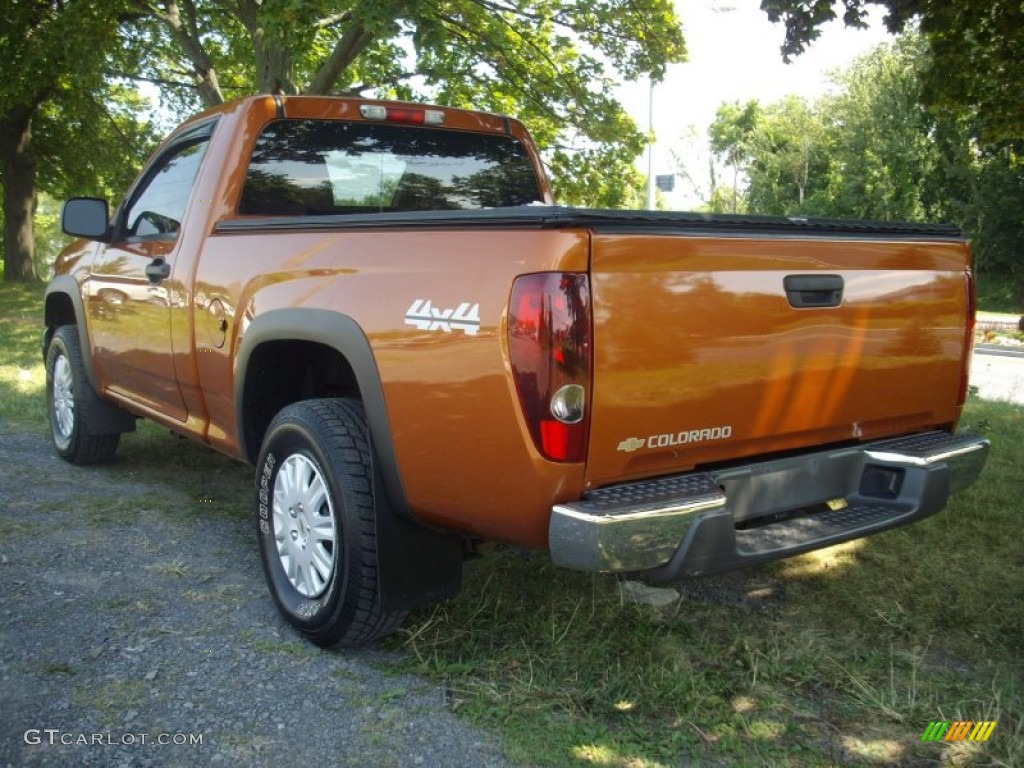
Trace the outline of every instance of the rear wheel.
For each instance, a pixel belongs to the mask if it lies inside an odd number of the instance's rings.
[[[298,402],[283,409],[269,426],[257,466],[256,510],[257,532],[264,572],[275,603],[287,621],[313,642],[321,646],[364,644],[395,630],[407,613],[382,610],[378,592],[376,530],[373,495],[373,478],[368,431],[360,402],[346,399],[324,399]]]
[[[99,407],[100,402],[87,377],[76,326],[61,326],[55,332],[47,351],[46,366],[47,401],[51,433],[57,453],[68,462],[82,465],[109,461],[114,455],[120,439],[120,434],[95,434],[98,426],[95,422],[93,410]]]

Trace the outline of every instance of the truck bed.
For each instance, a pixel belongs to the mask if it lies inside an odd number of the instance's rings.
[[[540,206],[481,210],[245,218],[220,220],[215,231],[225,236],[297,231],[362,239],[374,231],[436,232],[417,241],[425,264],[436,264],[437,236],[453,247],[475,232],[516,230],[521,246],[531,250],[529,231],[559,232],[589,244],[587,260],[593,303],[593,364],[590,432],[582,490],[712,466],[749,458],[873,440],[929,430],[954,428],[963,399],[968,310],[968,249],[955,226],[669,212],[595,210]],[[488,494],[490,513],[484,521],[444,479],[445,447],[458,442],[463,434],[447,427],[475,423],[473,408],[413,431],[396,401],[421,402],[434,391],[427,386],[421,394],[392,399],[398,455],[416,456],[407,487],[429,489],[414,505],[426,520],[486,536],[490,525],[522,530],[522,543],[542,544],[547,510]],[[463,482],[472,485],[498,457],[479,447],[480,473],[470,472]],[[393,352],[380,350],[384,378],[409,379],[410,373],[389,372]],[[469,345],[492,361],[487,332]],[[514,463],[510,447],[492,438],[507,467]],[[482,328],[498,329],[499,319],[484,311]],[[538,476],[532,486],[540,496],[547,482]],[[408,364],[420,372],[428,362],[418,357]],[[492,283],[509,265],[496,261]],[[564,483],[563,493],[578,493],[576,483]],[[474,269],[486,269],[486,253]],[[523,465],[540,466],[524,454]],[[505,386],[494,379],[495,393]]]

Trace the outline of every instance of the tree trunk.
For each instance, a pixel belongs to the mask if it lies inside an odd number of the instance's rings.
[[[218,105],[224,102],[216,71],[197,32],[189,28],[183,20],[177,3],[170,0],[165,3],[165,12],[154,13],[151,8],[149,12],[165,24],[173,38],[177,41],[192,65],[197,87],[205,106],[209,107]],[[196,15],[194,7],[189,2],[188,6],[192,16]]]
[[[282,42],[267,39],[265,31],[262,27],[258,27],[252,34],[257,78],[257,91],[261,93],[273,93],[296,94],[296,88],[291,77],[292,64],[291,53]]]
[[[305,92],[312,95],[323,95],[329,93],[340,75],[373,40],[372,34],[360,23],[353,23],[336,43],[331,53],[326,60],[322,63]]]
[[[297,90],[292,80],[292,59],[291,52],[281,40],[268,38],[266,30],[259,18],[260,3],[255,0],[238,0],[237,7],[238,16],[249,35],[252,42],[257,83],[257,93],[274,93],[295,94]]]
[[[26,107],[11,109],[0,121],[0,175],[3,185],[3,203],[4,223],[3,236],[4,258],[4,282],[24,282],[38,279],[34,263],[34,240],[33,217],[35,198],[36,168],[31,146],[31,110]]]

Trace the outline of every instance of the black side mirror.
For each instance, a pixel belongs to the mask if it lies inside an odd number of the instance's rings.
[[[61,213],[61,228],[63,232],[71,236],[97,240],[102,240],[107,236],[108,228],[108,205],[106,200],[95,198],[72,198],[64,202]]]

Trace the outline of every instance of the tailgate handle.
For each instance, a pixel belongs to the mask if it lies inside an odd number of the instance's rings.
[[[844,284],[842,275],[789,275],[784,278],[784,286],[790,306],[794,308],[806,308],[837,307],[842,303]]]

